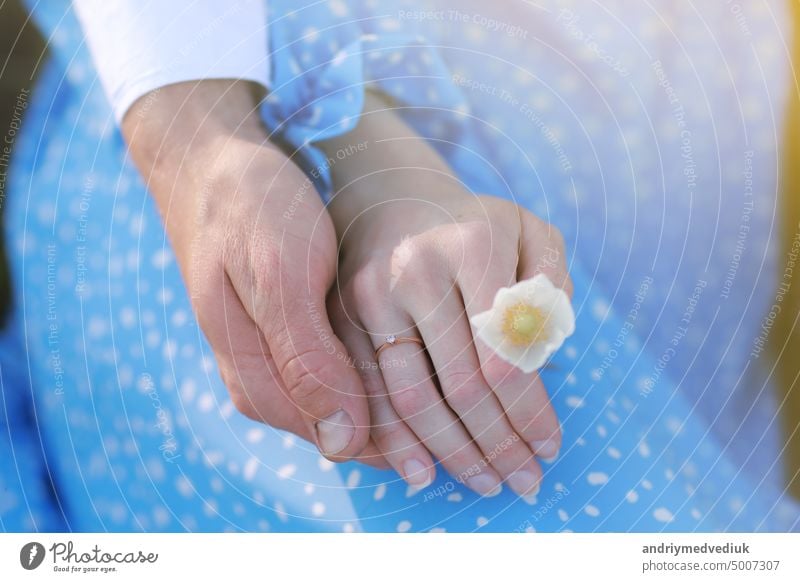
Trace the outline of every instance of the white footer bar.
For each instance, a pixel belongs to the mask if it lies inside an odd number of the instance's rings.
[[[257,575],[259,580],[379,581],[458,580],[659,580],[743,580],[800,581],[800,534],[471,534],[370,535],[363,534],[1,534],[0,539],[0,581],[47,580],[164,580],[171,576],[196,576],[202,581],[214,576],[227,576],[230,582],[253,579]]]

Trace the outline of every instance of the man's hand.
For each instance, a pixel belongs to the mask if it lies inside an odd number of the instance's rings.
[[[369,414],[361,381],[328,320],[325,297],[335,277],[337,245],[332,223],[315,189],[300,170],[269,142],[257,114],[258,95],[253,85],[233,81],[209,80],[167,86],[137,101],[123,120],[123,131],[136,164],[143,173],[159,207],[193,303],[199,323],[213,348],[223,379],[238,410],[249,417],[292,432],[317,444],[323,454],[336,461],[355,458],[383,467],[384,461],[369,442]]]

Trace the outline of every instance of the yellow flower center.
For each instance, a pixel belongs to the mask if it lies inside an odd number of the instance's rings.
[[[502,331],[507,340],[513,344],[519,346],[527,346],[547,337],[545,328],[546,318],[540,309],[524,303],[518,303],[507,308],[503,316],[503,320]]]

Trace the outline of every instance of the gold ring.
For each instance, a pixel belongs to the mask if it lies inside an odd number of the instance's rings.
[[[379,346],[375,351],[376,360],[382,351],[392,346],[404,343],[414,343],[424,347],[424,343],[420,338],[414,337],[398,337],[394,335],[390,335],[385,338],[384,343]]]

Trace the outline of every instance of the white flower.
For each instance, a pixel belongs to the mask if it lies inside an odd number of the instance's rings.
[[[502,288],[497,291],[491,309],[472,317],[470,321],[477,331],[477,337],[490,347],[504,360],[516,366],[527,374],[542,367],[548,359],[575,330],[575,316],[568,296],[562,289],[555,287],[545,274],[538,274],[531,279],[519,282],[510,288]]]

